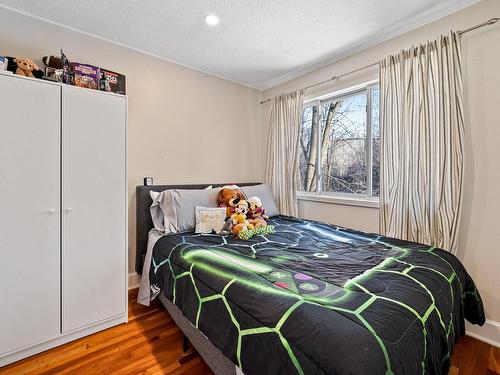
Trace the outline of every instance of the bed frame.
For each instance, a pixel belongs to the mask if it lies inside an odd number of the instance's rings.
[[[183,332],[185,339],[184,348],[185,352],[187,344],[186,338],[191,343],[207,364],[216,375],[235,375],[240,372],[231,360],[230,360],[217,348],[196,328],[191,323],[183,314],[179,308],[160,293],[159,299],[165,307],[177,325]],[[149,231],[154,227],[150,213],[150,208],[152,201],[150,195],[150,191],[162,191],[168,189],[203,189],[210,185],[215,188],[227,185],[227,183],[218,183],[214,184],[178,185],[160,185],[136,186],[136,264],[135,269],[140,275],[142,272],[143,264],[147,249],[148,235]],[[260,184],[258,181],[251,183],[237,183],[238,186],[250,186]]]

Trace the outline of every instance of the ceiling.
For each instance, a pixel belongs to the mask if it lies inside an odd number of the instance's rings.
[[[258,89],[266,89],[360,50],[444,16],[474,3],[479,0],[230,0],[49,0],[42,1],[24,0],[0,0],[0,5],[48,20],[140,51]],[[204,23],[204,15],[215,12],[220,18],[220,23],[213,28]]]

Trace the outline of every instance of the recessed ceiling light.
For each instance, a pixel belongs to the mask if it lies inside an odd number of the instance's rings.
[[[213,26],[217,25],[220,21],[218,16],[214,14],[209,14],[204,17],[205,21],[208,25]]]

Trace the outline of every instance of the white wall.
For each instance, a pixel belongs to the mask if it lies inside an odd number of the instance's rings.
[[[259,117],[261,92],[224,80],[94,38],[0,8],[0,55],[23,56],[38,60],[45,55],[58,54],[61,47],[71,60],[101,66],[125,74],[127,78],[127,93],[129,97],[128,132],[129,243],[129,270],[133,271],[135,264],[135,186],[142,183],[143,176],[154,176],[156,184],[223,182],[245,182],[263,179],[263,130],[260,126]],[[103,185],[103,194],[112,194]],[[238,145],[233,144],[238,138]]]
[[[487,318],[500,323],[500,219],[500,168],[498,164],[500,160],[500,25],[484,28],[465,35],[462,40],[465,81],[466,124],[465,161],[465,185],[460,247],[458,255],[476,282],[485,303]],[[500,0],[485,0],[484,1],[432,23],[273,88],[264,92],[265,99],[280,93],[307,86],[375,62],[388,55],[396,53],[411,46],[432,39],[451,30],[463,29],[494,17],[500,17]],[[299,201],[299,212],[301,216],[344,225],[363,230],[376,231],[378,227],[378,210],[374,209],[304,201]],[[343,87],[376,77],[376,68],[335,83],[325,85],[315,91],[307,91],[308,96],[335,91],[341,86]],[[500,326],[495,327],[489,326],[500,344]]]

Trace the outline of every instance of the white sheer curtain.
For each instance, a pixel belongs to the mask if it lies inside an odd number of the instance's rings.
[[[380,62],[381,166],[381,190],[380,229],[382,234],[443,248],[456,253],[462,194],[463,175],[464,118],[460,37],[455,31],[450,34],[386,58]]]
[[[294,92],[280,95],[271,100],[268,127],[269,131],[268,136],[266,166],[266,180],[271,186],[276,202],[281,213],[285,215],[296,216],[298,215],[296,192],[296,176],[298,144],[303,102],[304,90],[299,90]]]

